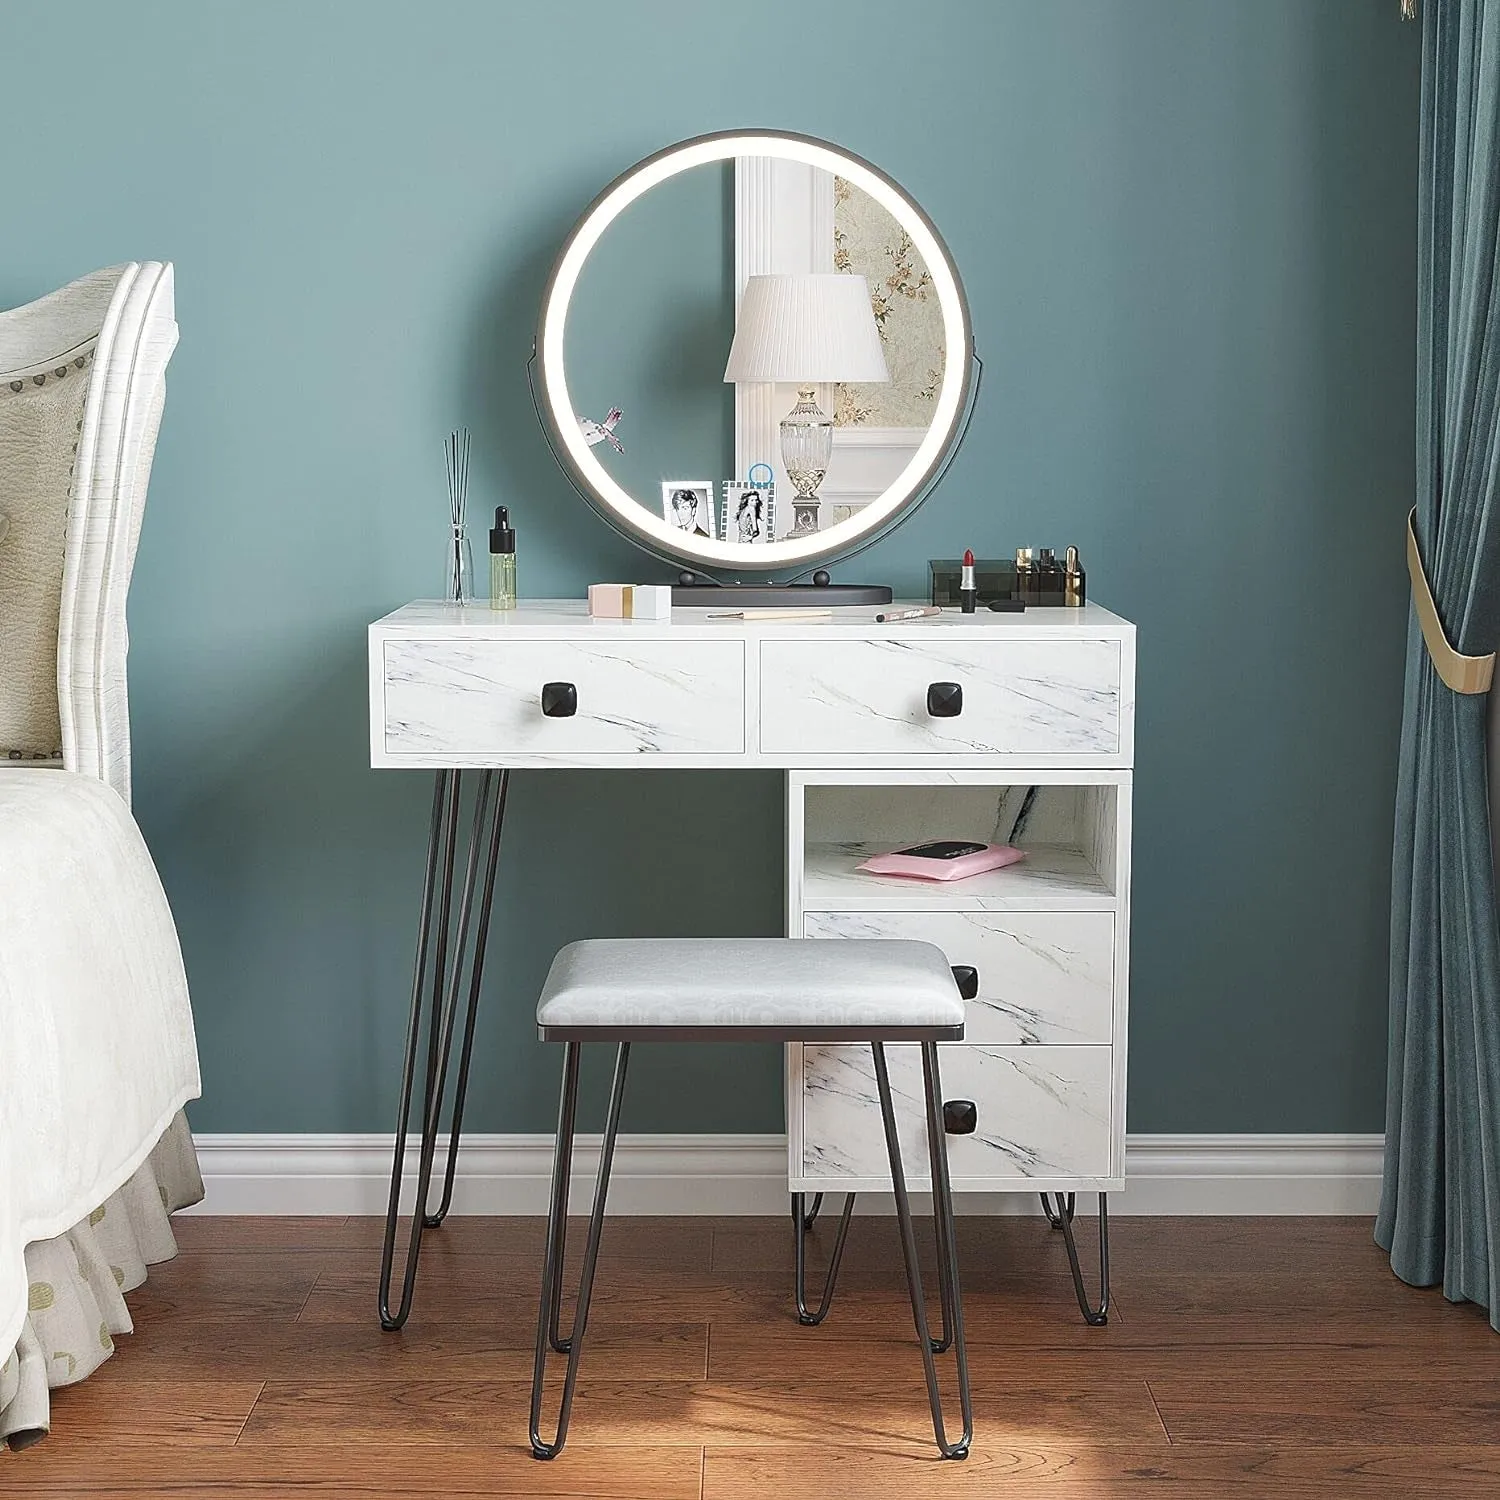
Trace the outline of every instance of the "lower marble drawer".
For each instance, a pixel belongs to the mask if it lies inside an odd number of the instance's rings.
[[[975,911],[805,911],[802,936],[810,938],[898,938],[931,942],[943,950],[951,965],[972,965],[978,972],[978,995],[966,1003],[966,1042],[989,1046],[1107,1044],[1112,1041],[1115,962],[1115,915],[1108,911],[1009,912]]]
[[[963,1042],[940,1046],[940,1071],[944,1099],[971,1099],[978,1107],[975,1133],[948,1136],[950,1171],[955,1187],[1003,1189],[1033,1180],[1110,1179],[1112,1050],[1109,1046],[984,1046]],[[792,1176],[809,1188],[888,1184],[889,1172],[870,1049],[866,1045],[806,1045],[793,1060],[794,1110]],[[891,1044],[886,1050],[905,1170],[910,1186],[929,1186],[928,1151],[920,1051],[914,1044]]]

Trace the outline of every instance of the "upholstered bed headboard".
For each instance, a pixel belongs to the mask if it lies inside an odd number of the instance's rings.
[[[130,754],[126,674],[126,600],[165,394],[165,370],[177,340],[172,266],[158,262],[130,263],[94,273],[26,306],[0,314],[0,511],[6,533],[0,539],[0,762],[54,762],[106,781],[129,799]]]

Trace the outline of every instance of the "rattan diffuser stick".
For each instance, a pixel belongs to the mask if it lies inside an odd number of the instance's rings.
[[[470,442],[468,428],[457,428],[450,433],[444,444],[446,470],[450,503],[451,540],[446,596],[450,601],[467,604],[473,601],[472,554],[467,533],[467,500]]]

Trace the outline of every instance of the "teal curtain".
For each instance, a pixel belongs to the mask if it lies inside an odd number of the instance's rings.
[[[1454,693],[1439,680],[1414,621],[1409,631],[1394,853],[1389,1066],[1384,1181],[1375,1234],[1399,1277],[1418,1286],[1441,1283],[1448,1298],[1483,1304],[1500,1330],[1500,950],[1487,788],[1486,697]],[[1418,294],[1417,535],[1448,640],[1461,654],[1484,655],[1500,641],[1500,272],[1496,233],[1500,222],[1500,0],[1426,0],[1424,10]]]

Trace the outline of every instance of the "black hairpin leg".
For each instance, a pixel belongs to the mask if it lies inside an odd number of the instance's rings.
[[[956,1323],[956,1312],[954,1304],[956,1293],[956,1280],[940,1275],[939,1279],[941,1335],[930,1342],[934,1353],[946,1353],[952,1345]],[[936,1179],[934,1174],[933,1209],[938,1261],[940,1269],[951,1260],[956,1266],[956,1248],[951,1210],[946,1216],[938,1210]],[[929,1120],[929,1154],[938,1149],[937,1136],[942,1138],[944,1175],[947,1173],[946,1140],[941,1117],[941,1097],[939,1093],[937,1133],[935,1138]]]
[[[946,1334],[955,1352],[963,1431],[956,1443],[947,1441],[935,1360],[935,1344],[930,1332],[883,1043],[871,1043],[910,1299],[922,1358],[936,1442],[942,1457],[961,1460],[967,1456],[972,1436],[972,1408],[954,1232],[951,1183],[948,1171],[946,1139],[941,1116],[941,1095],[936,1042],[922,1042],[924,1082],[934,1214],[938,1226],[940,1295],[945,1310]]]
[[[619,1045],[572,1331],[566,1345],[567,1366],[555,1436],[550,1444],[540,1436],[541,1408],[549,1343],[556,1347],[555,1329],[563,1269],[568,1189],[578,1090],[578,1042],[567,1042],[551,1201],[536,1338],[529,1430],[532,1456],[549,1460],[561,1452],[565,1444],[590,1305],[611,1169],[623,1099],[630,1043]]]
[[[510,770],[503,769],[498,772],[484,772],[485,777],[498,777],[498,785],[487,831],[488,845],[470,972],[468,1001],[456,1083],[442,1195],[437,1213],[424,1215],[426,1227],[438,1227],[447,1216],[451,1206],[473,1048],[474,1034],[492,914],[494,890],[510,783]],[[480,822],[476,819],[476,839],[480,830]]]
[[[1044,1214],[1050,1226],[1054,1229],[1062,1229],[1065,1217],[1069,1222],[1073,1218],[1075,1198],[1070,1193],[1065,1200],[1061,1193],[1056,1195],[1057,1206],[1055,1211],[1052,1205],[1052,1195],[1045,1193],[1039,1195]]]
[[[1099,1246],[1101,1297],[1097,1307],[1091,1304],[1085,1285],[1074,1233],[1075,1194],[1068,1193],[1065,1201],[1061,1192],[1055,1195],[1056,1207],[1054,1211],[1047,1194],[1040,1195],[1044,1212],[1051,1226],[1063,1233],[1078,1305],[1085,1322],[1093,1327],[1107,1324],[1110,1297],[1109,1242],[1107,1194],[1100,1192],[1099,1197]]]
[[[830,1308],[856,1197],[854,1193],[847,1194],[836,1234],[820,1303],[816,1311],[809,1311],[806,1300],[806,1237],[815,1221],[822,1194],[817,1195],[811,1213],[804,1213],[805,1194],[793,1194],[792,1210],[795,1250],[795,1297],[799,1323],[815,1327],[825,1319]]]
[[[565,1338],[561,1333],[562,1274],[565,1264],[572,1158],[575,1139],[576,1100],[580,1051],[578,1043],[568,1043],[565,1050],[562,1103],[556,1140],[552,1190],[549,1204],[548,1237],[544,1266],[544,1296],[546,1303],[548,1342],[555,1352],[569,1354],[572,1343],[572,1332]],[[556,1272],[549,1275],[546,1270],[555,1262]]]
[[[463,1114],[510,772],[485,770],[480,774],[456,914],[454,904],[455,870],[458,863],[462,771],[445,769],[436,776],[431,824],[381,1265],[378,1305],[382,1328],[402,1328],[411,1310],[423,1230],[440,1224],[450,1209]],[[417,1188],[398,1308],[391,1310],[391,1289],[402,1184],[419,1050],[422,1044],[424,1003],[428,1008]],[[467,1008],[441,1199],[434,1213],[429,1198],[458,1005],[467,967],[468,977]],[[471,950],[470,939],[477,890],[480,894],[478,924]]]
[[[939,1282],[942,1323],[942,1338],[931,1342],[934,1353],[946,1353],[961,1332],[956,1237],[946,1145],[946,1123],[943,1112],[937,1045],[929,1042],[924,1049],[924,1084],[928,1117],[929,1155],[933,1186],[934,1219],[939,1267],[950,1266],[952,1271]],[[938,1184],[940,1180],[947,1209],[939,1211]],[[967,1364],[965,1355],[961,1370],[963,1386],[967,1392]]]

